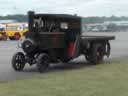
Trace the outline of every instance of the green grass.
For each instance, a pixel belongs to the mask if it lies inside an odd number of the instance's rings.
[[[0,85],[0,96],[128,96],[128,61],[121,60],[123,61],[119,62],[115,62],[111,64],[102,64],[95,66],[91,66],[70,70],[66,70],[59,72],[53,72],[37,75],[39,76],[34,76],[32,79],[12,81],[10,82],[1,82]]]

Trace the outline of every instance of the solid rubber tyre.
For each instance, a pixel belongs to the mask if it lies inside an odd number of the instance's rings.
[[[102,44],[97,44],[97,43],[93,45],[92,56],[91,55],[92,59],[91,62],[94,64],[99,64],[103,62],[104,56],[104,50],[105,50]]]
[[[12,66],[15,71],[22,71],[25,66],[25,57],[23,53],[22,52],[18,52],[14,54],[12,60]]]
[[[45,72],[47,69],[49,65],[49,58],[47,54],[41,54],[38,56],[37,63],[37,68],[40,73]]]
[[[99,43],[94,43],[92,46],[90,53],[87,55],[85,55],[86,60],[93,64],[99,64],[103,62],[105,49],[103,45]]]

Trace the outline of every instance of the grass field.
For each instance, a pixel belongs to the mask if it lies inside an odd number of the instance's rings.
[[[83,67],[76,69],[68,70],[64,70],[60,72],[52,72],[41,74],[37,75],[39,76],[34,76],[32,79],[12,81],[8,82],[1,82],[0,85],[0,96],[128,96],[128,62],[127,60],[123,60],[121,61],[116,61],[110,64],[100,64],[96,66],[89,66]]]

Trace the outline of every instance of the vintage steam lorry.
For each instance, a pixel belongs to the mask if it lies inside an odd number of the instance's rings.
[[[83,36],[82,33],[82,18],[78,16],[59,14],[36,14],[32,11],[30,11],[29,13],[28,11],[29,23],[29,31],[26,35],[26,39],[22,42],[21,47],[23,50],[23,52],[18,52],[13,56],[12,61],[12,66],[14,70],[18,71],[22,71],[25,66],[26,62],[27,63],[31,65],[36,64],[39,72],[44,72],[48,67],[50,63],[65,62],[67,62],[83,54],[87,60],[88,61],[93,64],[97,64],[102,63],[103,60],[105,55],[109,56],[110,54],[110,45],[109,40],[112,40],[116,38],[113,36]]]

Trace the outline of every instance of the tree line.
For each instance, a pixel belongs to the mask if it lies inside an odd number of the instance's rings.
[[[103,16],[105,17],[85,17],[84,20],[85,23],[89,24],[92,23],[90,24],[97,23],[104,23],[106,21],[128,21],[128,17],[124,16],[119,17],[115,16],[107,17]]]
[[[115,16],[107,17],[103,16],[105,17],[101,17],[95,16],[97,17],[86,17],[84,18],[84,22],[88,23],[86,24],[92,23],[90,24],[95,23],[102,23],[106,21],[128,21],[128,17],[124,16],[119,17]],[[19,22],[27,22],[28,20],[28,16],[26,15],[8,15],[6,16],[0,16],[0,20],[5,20],[9,19],[18,21]]]
[[[27,15],[9,15],[5,16],[0,16],[0,20],[9,20],[7,19],[11,20],[15,20],[19,22],[27,22],[28,20],[28,19]]]

